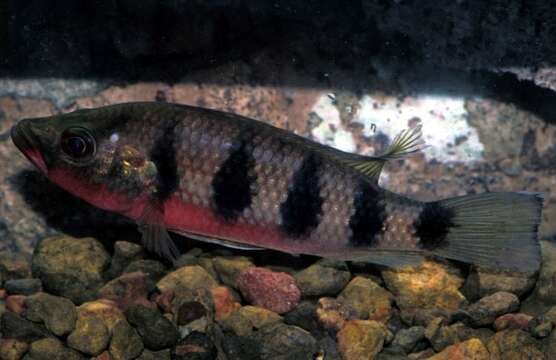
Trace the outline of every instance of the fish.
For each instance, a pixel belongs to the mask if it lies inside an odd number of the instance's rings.
[[[417,264],[430,257],[452,260],[487,269],[537,271],[541,261],[538,231],[544,197],[537,193],[513,192],[491,192],[423,202],[390,191],[379,186],[378,179],[384,164],[390,160],[403,158],[421,150],[424,146],[420,125],[403,131],[392,142],[383,154],[370,156],[344,152],[263,122],[230,113],[178,104],[154,102],[137,102],[87,109],[41,118],[22,119],[10,130],[13,143],[43,175],[55,184],[96,207],[120,214],[136,222],[145,248],[165,259],[174,260],[180,255],[169,231],[194,239],[245,250],[271,249],[295,255],[304,254],[341,260],[366,262],[391,267]]]

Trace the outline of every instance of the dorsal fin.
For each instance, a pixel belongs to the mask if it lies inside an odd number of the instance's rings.
[[[352,154],[343,159],[345,163],[359,171],[359,172],[377,182],[382,169],[385,163],[389,160],[402,158],[409,155],[417,152],[421,150],[425,147],[422,137],[422,126],[419,125],[411,129],[405,129],[397,135],[389,146],[385,153],[378,156],[367,156]]]

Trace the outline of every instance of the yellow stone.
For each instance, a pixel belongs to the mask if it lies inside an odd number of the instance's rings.
[[[338,332],[337,336],[338,348],[341,353],[344,360],[370,360],[375,358],[378,353],[382,350],[387,333],[387,331],[384,325],[374,320],[353,320],[346,323],[342,329]]]
[[[490,358],[489,352],[483,343],[479,339],[473,338],[472,339],[449,346],[439,353],[429,358],[429,360],[489,360]]]

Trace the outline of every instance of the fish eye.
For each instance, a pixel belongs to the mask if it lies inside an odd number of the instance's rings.
[[[94,155],[96,148],[94,137],[85,129],[80,127],[71,127],[62,132],[60,145],[63,152],[72,158],[77,159],[82,159]]]

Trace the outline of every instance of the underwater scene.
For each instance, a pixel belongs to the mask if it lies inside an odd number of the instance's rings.
[[[556,359],[556,4],[542,1],[467,1],[351,0],[345,1],[149,0],[139,1],[0,0],[0,360],[85,359],[112,360],[247,360]]]

